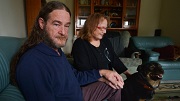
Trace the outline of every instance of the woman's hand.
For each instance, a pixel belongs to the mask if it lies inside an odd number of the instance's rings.
[[[99,71],[101,76],[104,78],[100,78],[99,81],[105,82],[107,84],[111,86],[112,88],[117,89],[123,88],[124,83],[122,78],[117,72],[109,70],[105,70],[103,69]]]

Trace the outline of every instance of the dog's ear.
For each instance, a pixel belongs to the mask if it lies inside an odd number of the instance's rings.
[[[139,73],[140,73],[144,76],[146,77],[148,73],[148,70],[144,64],[140,65],[137,67],[138,74]]]
[[[147,71],[147,69],[146,64],[141,64],[143,65],[139,65],[137,68],[137,71],[143,73]]]

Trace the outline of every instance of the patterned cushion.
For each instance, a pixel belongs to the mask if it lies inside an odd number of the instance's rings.
[[[123,63],[128,69],[128,71],[132,74],[136,72],[137,72],[137,67],[142,64],[142,59],[138,58],[120,58],[120,59]],[[123,74],[120,75],[122,76],[125,81],[126,77],[124,74]]]
[[[123,62],[126,67],[137,67],[142,64],[142,59],[138,58],[121,58],[119,59]]]

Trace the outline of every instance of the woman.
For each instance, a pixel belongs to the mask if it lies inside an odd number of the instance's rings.
[[[72,51],[72,55],[74,59],[75,66],[78,70],[82,70],[82,71],[86,70],[95,69],[105,69],[116,70],[119,74],[123,73],[127,76],[131,75],[128,71],[124,64],[123,64],[115,53],[111,44],[109,40],[105,37],[102,36],[106,33],[107,26],[108,28],[109,19],[108,17],[98,13],[94,13],[88,17],[83,27],[80,31],[78,35],[78,37],[75,41],[73,45]]]

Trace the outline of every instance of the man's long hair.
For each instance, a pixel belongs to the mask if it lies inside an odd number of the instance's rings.
[[[63,10],[67,11],[70,15],[71,17],[71,13],[68,7],[64,4],[60,2],[56,1],[52,1],[48,2],[40,11],[39,14],[36,19],[34,24],[33,28],[29,37],[21,47],[20,49],[14,57],[11,62],[10,71],[10,80],[12,84],[17,86],[16,77],[16,73],[15,75],[16,71],[17,65],[19,61],[21,56],[29,49],[30,49],[35,46],[39,43],[43,41],[44,32],[43,31],[40,27],[39,22],[38,23],[39,18],[42,18],[44,20],[45,24],[49,18],[49,14],[54,10]]]

